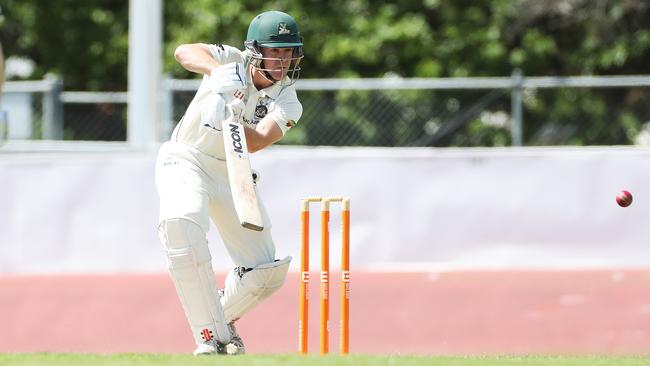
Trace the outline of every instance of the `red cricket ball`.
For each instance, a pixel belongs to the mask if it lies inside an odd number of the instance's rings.
[[[623,207],[627,207],[631,205],[633,200],[633,196],[632,195],[629,191],[623,190],[616,195],[616,201],[619,206]]]

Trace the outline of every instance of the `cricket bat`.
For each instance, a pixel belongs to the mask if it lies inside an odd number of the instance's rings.
[[[245,138],[244,127],[239,121],[234,120],[232,112],[229,118],[222,120],[222,130],[223,134],[226,160],[231,191],[235,208],[241,225],[245,228],[256,231],[262,231],[264,228],[261,213],[259,207],[249,159],[249,154]]]

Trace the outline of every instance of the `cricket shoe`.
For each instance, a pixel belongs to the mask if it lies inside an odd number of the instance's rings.
[[[197,346],[197,347],[193,353],[194,356],[214,355],[219,354],[227,354],[226,349],[226,345],[219,342],[215,339],[211,339]]]
[[[227,323],[231,334],[231,341],[223,346],[225,350],[219,354],[236,355],[240,355],[245,354],[245,347],[243,341],[241,337],[238,333],[234,324],[234,321]],[[217,289],[217,293],[220,298],[224,296],[225,289]],[[240,268],[243,269],[243,267],[237,267],[236,270]]]
[[[228,324],[229,329],[231,334],[231,340],[225,347],[226,354],[231,355],[240,355],[245,354],[245,347],[242,339],[238,333],[236,329],[233,321]]]

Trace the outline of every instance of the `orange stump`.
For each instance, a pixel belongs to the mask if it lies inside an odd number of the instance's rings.
[[[341,297],[340,295],[341,303],[340,336],[340,354],[349,354],[349,312],[350,290],[350,274],[349,251],[350,229],[350,216],[349,201],[344,201],[342,209],[342,237],[341,272]]]
[[[321,262],[320,285],[321,289],[320,294],[320,354],[323,355],[328,353],[329,349],[329,216],[330,218],[329,204],[329,200],[321,200]]]
[[[299,332],[299,354],[308,354],[308,319],[309,297],[309,202],[303,202],[301,213],[301,254],[300,297],[300,309]]]
[[[329,297],[330,293],[329,254],[329,240],[330,202],[342,202],[341,217],[342,246],[341,267],[341,291],[340,350],[341,354],[349,354],[349,311],[350,289],[349,247],[350,231],[350,212],[349,199],[341,197],[322,198],[318,197],[311,197],[301,200],[301,254],[299,344],[299,354],[308,354],[308,336],[309,272],[309,208],[311,202],[321,202],[321,261],[320,284],[320,354],[325,356],[329,351]]]

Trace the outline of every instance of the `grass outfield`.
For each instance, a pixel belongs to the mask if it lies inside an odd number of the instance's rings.
[[[190,355],[132,354],[99,355],[95,354],[67,354],[45,353],[4,354],[0,353],[0,365],[5,366],[61,365],[72,366],[90,365],[95,366],[161,366],[166,365],[183,366],[222,365],[249,366],[290,366],[297,365],[347,366],[380,365],[395,366],[399,365],[466,366],[474,365],[483,366],[538,365],[569,366],[607,366],[650,365],[650,356],[627,357],[599,356],[589,357],[533,356],[520,357],[510,356],[497,357],[425,356],[379,356],[375,355],[329,356],[323,357],[312,355],[308,356],[288,355],[249,355],[233,357],[221,356],[194,357]]]

